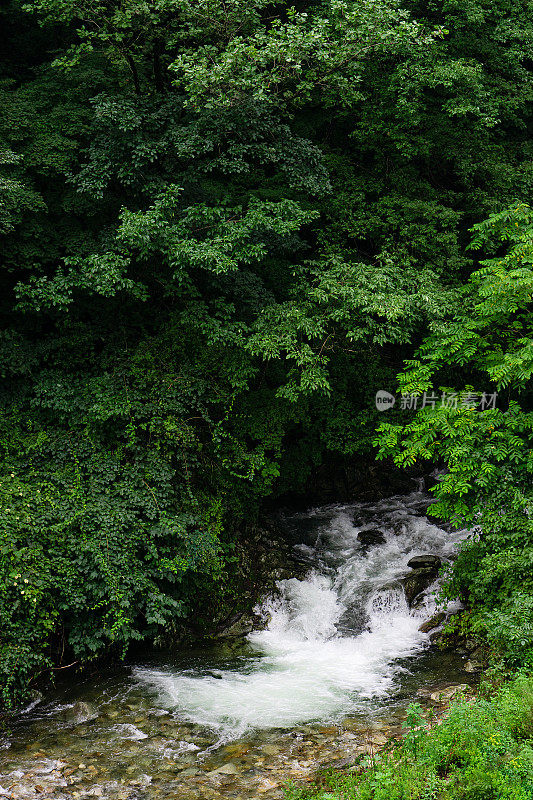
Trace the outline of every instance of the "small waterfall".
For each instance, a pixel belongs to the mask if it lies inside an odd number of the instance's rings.
[[[409,615],[409,611],[403,588],[399,586],[378,590],[371,595],[368,605],[368,614],[372,627],[382,622],[388,626],[391,617],[395,615]]]
[[[430,522],[423,514],[429,501],[421,491],[404,497],[395,497],[378,503],[328,507],[293,516],[286,523],[314,566],[303,580],[292,579],[279,582],[279,595],[265,601],[260,610],[267,623],[266,627],[249,635],[248,640],[254,651],[253,657],[243,658],[241,664],[218,670],[216,676],[192,669],[185,671],[139,668],[135,670],[135,678],[152,689],[159,704],[172,709],[185,719],[217,730],[222,738],[237,738],[249,729],[285,727],[315,720],[328,720],[364,709],[366,703],[393,691],[398,670],[397,661],[420,653],[428,645],[428,636],[418,630],[422,618],[429,616],[435,608],[431,592],[417,610],[409,610],[400,580],[408,571],[407,562],[415,556],[430,553],[447,560],[466,533],[448,533]],[[362,534],[372,531],[375,542],[368,547]]]
[[[336,635],[338,623],[345,609],[333,587],[331,579],[327,576],[312,571],[305,580],[291,579],[279,582],[280,596],[267,601],[255,611],[268,620],[268,631],[271,637],[287,635],[303,641],[326,640]],[[252,640],[257,642],[257,634],[252,634]]]

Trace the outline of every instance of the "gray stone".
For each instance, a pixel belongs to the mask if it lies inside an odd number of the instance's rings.
[[[280,750],[278,746],[270,744],[266,744],[261,747],[262,752],[266,755],[271,755],[271,756],[279,754]]]
[[[401,580],[409,606],[412,606],[413,602],[418,595],[426,589],[434,582],[438,575],[438,565],[424,567],[414,568],[411,573]]]
[[[470,687],[466,684],[453,684],[441,688],[431,693],[430,696],[431,700],[438,703],[446,703],[454,699],[459,695],[465,694],[470,691]]]
[[[438,627],[443,623],[446,618],[446,615],[443,611],[434,615],[428,620],[421,625],[420,625],[418,630],[421,632],[426,633]]]
[[[66,722],[77,725],[91,721],[98,717],[98,713],[96,709],[92,704],[82,701],[78,701],[69,708],[64,710],[61,715]]]
[[[214,634],[214,638],[221,639],[237,639],[242,638],[253,631],[256,625],[260,623],[259,619],[256,620],[255,616],[243,613],[235,615],[218,628]]]
[[[359,533],[357,538],[363,545],[368,546],[381,544],[385,543],[386,539],[385,535],[381,530],[377,529],[368,529],[360,532]]]
[[[231,762],[229,762],[207,773],[207,776],[216,776],[221,774],[224,775],[234,775],[238,774],[238,770],[236,766]]]
[[[436,569],[440,568],[442,562],[439,556],[428,554],[412,557],[408,562],[407,566],[413,569],[426,568],[432,568]]]
[[[375,746],[381,747],[387,744],[389,740],[387,736],[381,733],[377,733],[370,736],[370,742]]]

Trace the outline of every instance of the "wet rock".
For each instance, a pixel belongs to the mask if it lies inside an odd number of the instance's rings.
[[[443,623],[446,618],[445,612],[441,612],[434,615],[428,620],[419,626],[419,631],[425,633],[429,632],[438,627]]]
[[[43,694],[39,691],[34,689],[29,692],[29,697],[30,701],[28,705],[24,708],[24,714],[30,711],[38,704],[43,700]]]
[[[431,644],[441,649],[445,649],[449,650],[453,649],[451,643],[448,639],[446,633],[442,630],[437,631],[433,631],[430,635],[429,640]]]
[[[261,746],[261,751],[266,755],[275,756],[273,755],[278,755],[280,751],[280,748],[274,745],[268,744]]]
[[[411,573],[401,580],[407,601],[410,607],[417,596],[426,589],[434,582],[438,575],[438,565],[414,568]]]
[[[369,743],[362,744],[353,749],[355,754],[362,755],[374,755],[376,751],[377,747],[373,744],[368,742]]]
[[[386,745],[389,741],[388,737],[383,734],[378,733],[370,735],[370,742],[375,746],[380,747]]]
[[[469,659],[464,666],[464,671],[468,673],[474,673],[481,672],[483,668],[483,664],[480,662],[473,659]]]
[[[148,738],[148,735],[134,725],[129,723],[122,723],[115,726],[115,730],[121,734],[121,737],[132,742],[137,742],[142,740]],[[130,752],[135,752],[135,744],[129,745]]]
[[[236,744],[227,745],[225,748],[225,752],[229,755],[238,757],[242,757],[248,753],[250,749],[250,744],[244,742],[242,743],[240,742]]]
[[[69,708],[64,710],[61,715],[64,721],[70,724],[78,725],[95,720],[98,716],[98,713],[96,709],[92,704],[82,701],[78,701]]]
[[[244,613],[235,614],[231,617],[215,630],[213,637],[217,639],[240,639],[252,632],[257,627],[261,625],[261,620],[253,614],[248,614]]]
[[[225,764],[206,774],[211,775],[223,774],[226,775],[234,775],[238,774],[238,770],[236,766],[231,761]]]
[[[257,792],[263,793],[276,788],[278,786],[278,782],[268,779],[264,779],[261,784],[257,786]]]
[[[426,592],[422,592],[414,599],[410,606],[411,609],[414,610],[427,613],[427,605],[428,597]]]
[[[461,695],[466,694],[470,692],[470,687],[466,684],[453,684],[438,689],[430,694],[430,699],[437,703],[447,703]]]
[[[140,775],[138,778],[127,781],[130,786],[139,787],[145,787],[149,785],[152,781],[151,776],[145,775]]]
[[[413,569],[428,568],[433,568],[438,570],[442,564],[441,559],[439,556],[428,554],[412,557],[408,562],[407,566]]]
[[[174,768],[177,770],[184,770],[191,766],[191,762],[189,759],[188,761],[184,760],[182,761],[178,761],[174,762]]]
[[[474,660],[478,661],[482,663],[486,660],[486,652],[485,648],[481,646],[477,646],[474,650],[470,650],[470,658]]]
[[[385,534],[380,529],[374,528],[376,529],[370,529],[364,530],[359,533],[357,537],[360,542],[365,546],[369,546],[381,544],[385,543],[386,539]]]

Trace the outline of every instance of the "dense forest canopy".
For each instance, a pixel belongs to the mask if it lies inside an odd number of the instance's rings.
[[[231,577],[239,535],[261,514],[265,501],[305,489],[321,464],[371,464],[377,452],[403,466],[427,461],[450,471],[437,488],[439,514],[481,527],[457,563],[447,592],[476,600],[474,622],[516,662],[533,652],[531,389],[532,370],[533,214],[529,207],[533,174],[531,127],[533,32],[531,0],[323,0],[289,4],[254,0],[8,0],[0,12],[1,457],[0,622],[0,683],[7,706],[22,696],[36,676],[57,665],[125,651],[132,642],[166,638],[200,605],[212,617],[231,604]],[[498,391],[498,406],[482,412],[462,404],[408,411],[397,405],[384,422],[373,401],[377,389],[395,390],[400,371],[400,393]]]

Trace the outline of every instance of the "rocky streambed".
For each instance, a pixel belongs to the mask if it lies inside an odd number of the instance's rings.
[[[72,721],[64,714],[61,722],[56,718],[34,722],[2,755],[1,798],[84,798],[99,797],[121,800],[161,798],[282,798],[288,782],[300,784],[314,780],[322,769],[357,768],[365,757],[371,756],[402,735],[403,703],[388,709],[375,709],[375,715],[348,717],[336,723],[302,725],[292,729],[256,732],[238,740],[221,744],[210,731],[181,721],[171,714],[161,714],[147,707],[141,698],[130,695],[129,702],[118,705],[112,701],[101,703],[95,718],[95,707],[83,701],[72,705]],[[456,694],[470,692],[469,684],[446,683],[429,685],[417,699],[438,714]],[[456,673],[456,680],[465,678]]]
[[[256,610],[264,622],[243,639],[225,638],[216,644],[173,654],[152,655],[122,670],[61,689],[14,720],[0,740],[0,797],[58,799],[99,797],[122,800],[157,798],[282,798],[285,783],[311,781],[321,769],[343,766],[357,770],[359,762],[399,736],[406,707],[414,698],[439,714],[456,692],[469,692],[479,666],[466,650],[437,651],[430,647],[446,617],[436,607],[433,595],[440,566],[450,561],[466,532],[444,530],[426,519],[427,496],[417,492],[377,503],[325,507],[285,518],[286,532],[302,568],[300,577],[280,580],[277,592]]]

